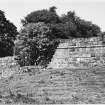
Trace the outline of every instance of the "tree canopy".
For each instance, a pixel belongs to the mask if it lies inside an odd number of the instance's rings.
[[[56,9],[55,11],[56,7],[53,7],[49,9],[50,10],[45,9],[32,12],[25,17],[25,19],[22,19],[23,26],[24,25],[28,23],[35,23],[39,22],[52,23],[59,23],[60,19],[59,21],[59,17],[56,13]]]
[[[64,14],[61,16],[59,16],[56,12],[56,7],[54,6],[52,7],[50,7],[49,10],[45,9],[32,12],[25,17],[22,21],[23,25],[30,23],[44,22],[45,24],[49,24],[50,27],[52,31],[54,36],[57,38],[65,38],[67,39],[73,37],[77,38],[80,37],[89,37],[98,36],[98,33],[102,32],[100,31],[100,27],[95,24],[92,23],[92,22],[84,20],[77,16],[76,15],[74,11],[70,11],[66,14]]]
[[[0,10],[0,57],[10,56],[13,55],[14,40],[16,39],[16,36],[18,32],[17,33],[17,29],[15,25],[8,20],[6,18],[3,11]]]

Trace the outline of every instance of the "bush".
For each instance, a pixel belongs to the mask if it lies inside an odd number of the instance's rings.
[[[20,41],[23,42],[19,45],[20,44],[16,44],[17,45],[16,47],[19,52],[18,55],[17,60],[21,67],[22,66],[37,65],[46,66],[49,62],[51,60],[52,56],[53,55],[58,44],[58,42],[53,41],[54,37],[52,35],[51,31],[48,26],[43,23],[31,23],[26,25],[25,25],[21,31],[20,30],[20,34],[19,34],[17,39],[18,39],[17,43]]]

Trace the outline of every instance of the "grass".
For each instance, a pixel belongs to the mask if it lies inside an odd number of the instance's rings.
[[[15,71],[11,76],[5,78],[1,78],[0,83],[0,103],[9,103],[16,104],[16,103],[23,104],[21,103],[28,104],[104,104],[105,102],[105,66],[91,68],[89,69],[84,68],[74,69],[47,69],[45,70],[40,68],[40,69],[37,68],[33,66],[26,66],[28,67],[17,68],[20,69]],[[20,70],[21,72],[18,71]]]

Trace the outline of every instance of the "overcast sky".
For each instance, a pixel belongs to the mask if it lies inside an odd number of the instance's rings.
[[[60,16],[60,14],[63,14],[70,10],[72,11],[74,10],[76,12],[77,16],[78,16],[86,20],[91,21],[95,24],[99,25],[101,27],[102,31],[105,31],[105,4],[104,0],[0,0],[0,9],[4,11],[7,18],[8,19],[15,24],[18,28],[19,31],[21,24],[20,20],[24,18],[25,16],[31,12],[37,10],[44,9],[48,8],[47,9],[52,6],[56,6],[58,9],[57,8],[57,12]]]

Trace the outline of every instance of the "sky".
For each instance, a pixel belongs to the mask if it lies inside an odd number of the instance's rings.
[[[57,12],[59,15],[64,14],[65,14],[69,11],[75,11],[77,16],[81,17],[81,18],[86,20],[88,21],[92,21],[92,23],[96,24],[101,27],[101,30],[104,31],[105,31],[105,21],[104,23],[105,17],[105,1],[103,0],[0,0],[0,10],[4,11],[7,19],[14,23],[18,29],[19,31],[22,26],[21,22],[21,18],[22,19],[28,14],[31,12],[38,10],[45,9],[47,9],[52,6],[56,6],[57,8]]]

